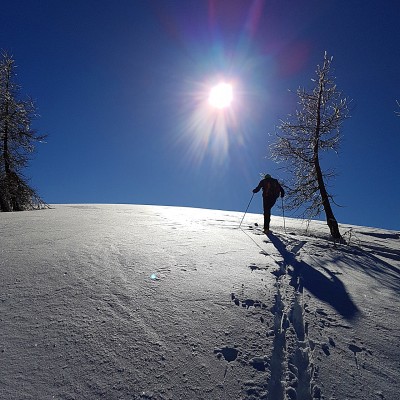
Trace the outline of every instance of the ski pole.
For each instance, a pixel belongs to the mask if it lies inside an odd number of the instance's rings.
[[[239,225],[239,229],[240,228],[246,214],[253,198],[254,197],[254,193],[253,193],[249,202],[246,209],[241,221]]]
[[[282,210],[283,216],[284,230],[286,234],[285,216],[284,207],[283,197],[281,197],[282,203]]]

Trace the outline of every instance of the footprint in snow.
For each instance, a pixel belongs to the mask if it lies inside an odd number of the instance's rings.
[[[217,354],[217,357],[220,358],[223,356],[226,361],[230,362],[235,361],[240,351],[235,348],[226,346],[220,349],[214,349],[214,354]]]
[[[354,353],[354,355],[355,361],[357,369],[360,369],[357,356],[357,353],[359,353],[363,351],[363,348],[360,347],[354,344],[349,344],[348,349]]]
[[[248,266],[252,272],[256,270],[266,270],[268,268],[268,264],[267,266],[259,266],[255,264],[252,264]]]
[[[236,293],[231,293],[231,300],[238,306],[243,305],[241,306],[248,309],[251,307],[264,309],[268,307],[262,302],[258,300],[249,299],[241,300],[234,294]]]
[[[329,345],[327,343],[323,343],[325,344],[322,344],[322,349],[327,356],[331,355],[330,354],[330,352]]]
[[[351,344],[347,347],[349,347],[349,351],[350,349],[356,356],[356,353],[361,352],[362,352],[362,348],[359,347],[359,346],[352,344]]]

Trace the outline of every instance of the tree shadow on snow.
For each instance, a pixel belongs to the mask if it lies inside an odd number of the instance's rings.
[[[276,235],[270,234],[268,236],[272,243],[282,256],[286,265],[289,265],[294,269],[287,272],[292,276],[292,286],[298,286],[298,290],[302,291],[303,287],[316,297],[331,306],[347,320],[355,319],[359,315],[359,310],[348,294],[343,283],[338,279],[336,275],[323,266],[319,265],[327,275],[322,273],[304,261],[297,260],[295,254],[287,250],[285,245]]]
[[[355,247],[348,249],[342,249],[342,254],[336,258],[336,262],[342,262],[355,269],[361,269],[367,275],[375,279],[380,285],[393,291],[398,295],[400,292],[400,270],[395,265],[389,264],[391,260],[397,261],[393,255],[389,252],[385,253],[382,249],[377,249],[382,251],[377,251],[371,246],[364,246],[367,250]]]

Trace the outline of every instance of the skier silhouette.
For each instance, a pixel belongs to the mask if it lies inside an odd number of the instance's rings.
[[[258,193],[262,188],[263,198],[264,222],[264,233],[268,234],[270,230],[270,224],[271,210],[279,196],[283,198],[285,193],[283,188],[279,183],[277,179],[273,178],[269,174],[265,174],[263,179],[259,183],[257,187],[253,189],[253,193]]]

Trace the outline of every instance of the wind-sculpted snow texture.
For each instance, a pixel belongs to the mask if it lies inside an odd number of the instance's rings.
[[[0,398],[10,400],[39,399],[119,399],[248,399],[286,400],[345,399],[398,399],[400,315],[398,296],[400,291],[400,236],[398,232],[361,227],[340,226],[348,245],[332,243],[325,223],[313,222],[308,226],[298,220],[286,218],[286,233],[281,218],[272,217],[272,234],[266,237],[259,228],[263,215],[248,214],[239,228],[242,213],[175,207],[115,205],[57,205],[48,210],[0,214],[0,371]]]

